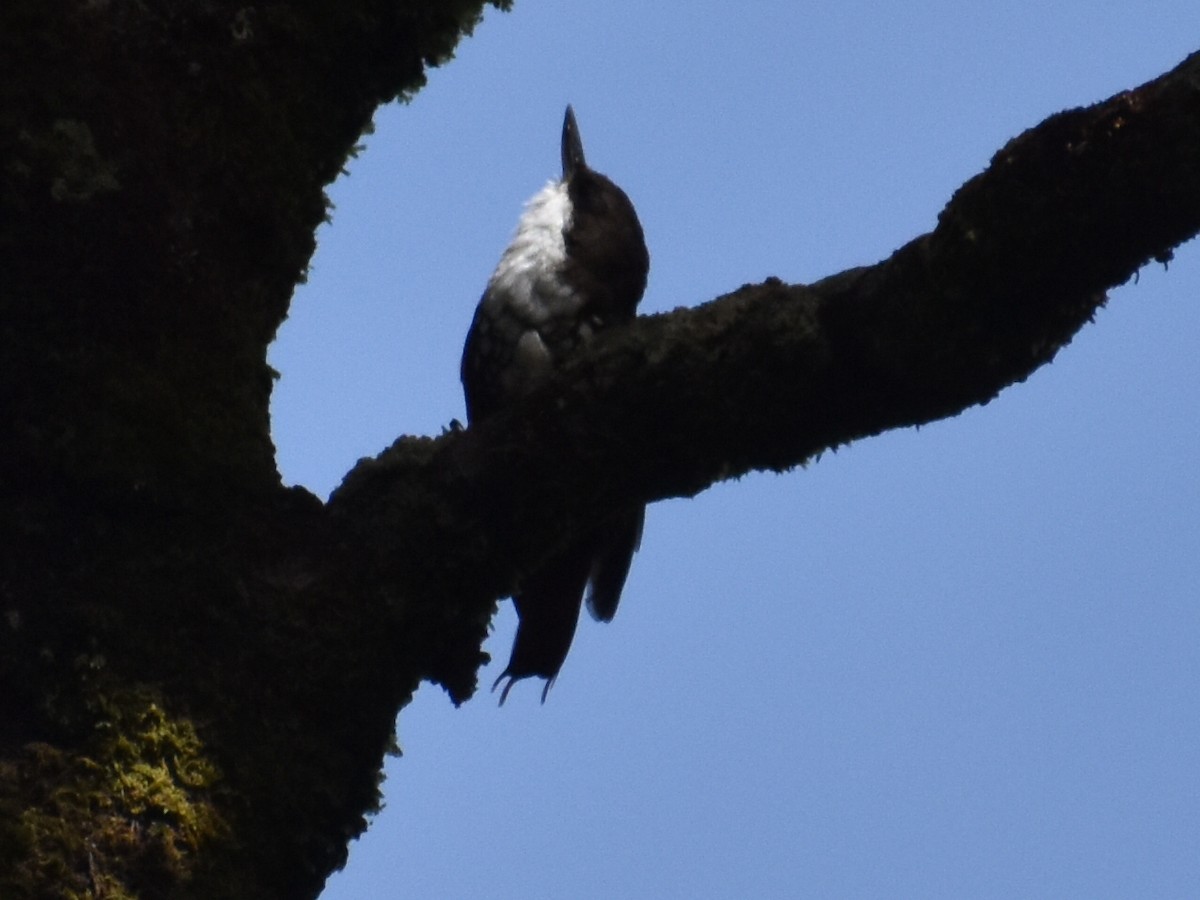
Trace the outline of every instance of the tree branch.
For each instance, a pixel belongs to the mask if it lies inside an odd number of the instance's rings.
[[[988,401],[1053,358],[1105,301],[1105,291],[1126,281],[1151,259],[1167,263],[1176,247],[1200,231],[1200,54],[1194,54],[1170,73],[1094,106],[1058,113],[1010,142],[946,205],[935,228],[874,266],[849,270],[806,287],[768,279],[695,308],[639,318],[629,329],[603,335],[528,402],[477,427],[431,439],[403,438],[377,458],[355,467],[329,504],[389,561],[381,570],[402,597],[428,596],[436,583],[435,607],[464,613],[463,641],[483,638],[478,626],[496,597],[509,594],[519,575],[556,548],[579,523],[630,503],[693,495],[718,481],[761,469],[780,470],[803,464],[824,451],[885,430],[935,421]],[[454,662],[431,660],[431,671],[460,701],[471,691],[470,654],[458,651]]]

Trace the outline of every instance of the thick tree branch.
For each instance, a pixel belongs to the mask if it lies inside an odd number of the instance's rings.
[[[1104,302],[1106,289],[1122,284],[1150,260],[1169,261],[1173,249],[1200,231],[1200,54],[1193,55],[1169,74],[1091,107],[1059,113],[1010,142],[950,200],[933,232],[917,238],[876,266],[851,270],[804,287],[768,279],[696,308],[640,318],[631,328],[604,337],[568,366],[557,381],[506,416],[438,439],[402,439],[377,459],[360,464],[331,499],[330,509],[362,529],[363,542],[411,546],[388,565],[398,593],[462,612],[479,639],[480,611],[584,519],[628,503],[692,495],[720,480],[758,469],[786,469],[860,437],[950,416],[991,399],[1053,358]],[[460,698],[469,690],[468,672],[446,663],[431,670]]]

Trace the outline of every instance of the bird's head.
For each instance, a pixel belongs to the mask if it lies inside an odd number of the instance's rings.
[[[591,307],[605,319],[618,320],[632,317],[645,287],[649,261],[641,226],[633,206],[624,191],[604,175],[593,170],[587,165],[577,122],[572,107],[567,105],[561,137],[562,184],[566,186],[571,206],[570,225],[565,231],[568,278],[592,299]]]

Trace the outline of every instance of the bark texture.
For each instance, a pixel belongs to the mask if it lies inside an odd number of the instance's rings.
[[[1117,286],[1200,231],[1200,53],[1156,80],[1094,106],[1057,114],[1012,141],[950,200],[936,227],[880,263],[802,286],[772,280],[605,335],[527,403],[471,429],[406,439],[353,469],[328,504],[280,484],[269,434],[267,348],[307,263],[326,205],[323,189],[345,165],[378,104],[412,92],[480,18],[479,0],[230,3],[219,0],[13,0],[0,13],[0,565],[0,897],[314,897],[378,802],[378,771],[397,713],[423,678],[440,682],[456,703],[471,697],[494,604],[592,511],[696,493],[724,477],[802,464],[825,450],[891,428],[927,422],[987,401],[1052,358]]]

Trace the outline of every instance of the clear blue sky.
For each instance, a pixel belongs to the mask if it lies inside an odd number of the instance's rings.
[[[788,475],[757,475],[652,508],[621,608],[611,626],[585,622],[545,707],[533,683],[517,685],[503,710],[486,690],[459,711],[427,684],[397,723],[404,756],[387,762],[386,808],[324,893],[326,900],[413,898],[1059,898],[1200,897],[1200,361],[1200,248],[1186,245],[1169,268],[1147,267],[1053,363],[991,404],[946,421],[865,441]],[[274,396],[275,435],[284,478],[325,496],[360,456],[374,455],[401,433],[434,434],[463,411],[457,364],[474,306],[527,198],[557,172],[561,111],[574,103],[590,162],[624,186],[639,210],[653,258],[644,312],[696,304],[768,274],[801,283],[880,258],[932,226],[947,197],[1009,138],[1061,108],[1093,102],[1169,69],[1200,44],[1196,2],[667,3],[518,1],[512,14],[493,13],[411,104],[382,109],[366,151],[330,192],[338,208],[271,356],[282,375]],[[516,621],[507,601],[496,620],[484,685],[504,666]]]

